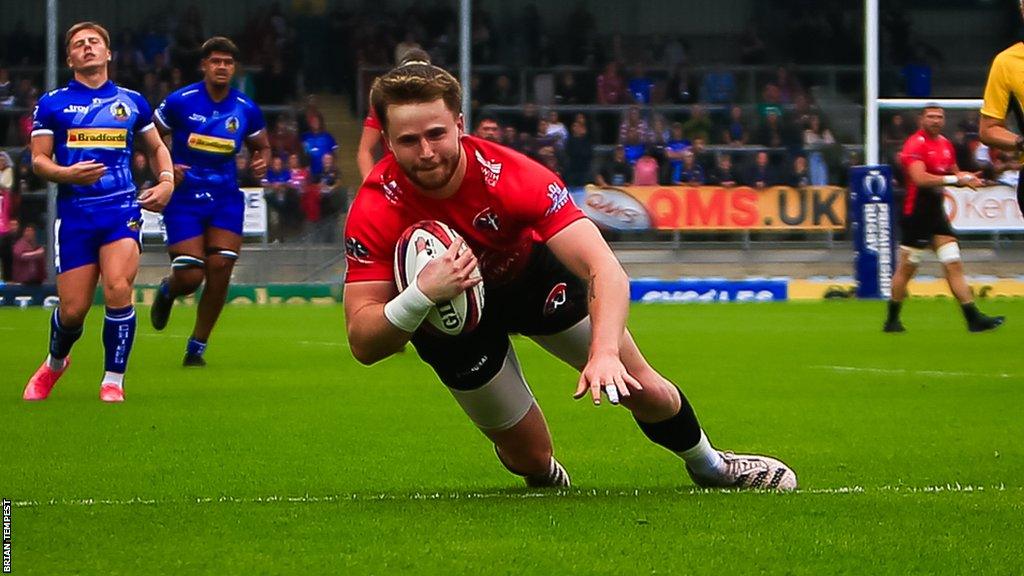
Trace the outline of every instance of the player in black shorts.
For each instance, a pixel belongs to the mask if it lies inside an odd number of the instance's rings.
[[[951,291],[960,303],[968,328],[972,333],[994,329],[1004,323],[1004,316],[990,317],[979,312],[973,301],[973,295],[965,279],[957,238],[944,212],[942,186],[966,186],[974,188],[982,184],[975,174],[960,171],[955,162],[955,154],[951,143],[941,134],[945,121],[943,108],[936,106],[926,106],[921,113],[921,128],[906,141],[899,157],[905,176],[907,192],[902,212],[899,258],[893,280],[892,297],[888,305],[888,314],[883,330],[887,332],[901,332],[906,331],[899,317],[902,304],[907,295],[907,285],[916,272],[924,249],[932,249],[942,265]]]

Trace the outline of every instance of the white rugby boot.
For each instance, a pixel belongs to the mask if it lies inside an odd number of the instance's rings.
[[[785,491],[797,489],[797,478],[795,472],[784,463],[774,458],[760,455],[737,454],[719,451],[724,463],[722,471],[715,475],[696,475],[687,465],[687,471],[692,479],[698,486],[706,488],[731,488]]]

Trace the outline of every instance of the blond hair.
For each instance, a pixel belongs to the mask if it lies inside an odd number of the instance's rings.
[[[102,38],[106,48],[110,48],[110,39],[108,31],[101,25],[95,22],[89,21],[84,21],[75,24],[68,29],[65,36],[66,51],[70,49],[70,43],[72,38],[79,32],[83,30],[93,30],[99,34]]]
[[[462,99],[462,89],[455,77],[439,67],[428,64],[411,62],[393,69],[375,80],[371,88],[370,95],[371,105],[383,128],[387,130],[387,107],[393,105],[432,102],[442,98],[447,109],[457,116],[461,113]]]

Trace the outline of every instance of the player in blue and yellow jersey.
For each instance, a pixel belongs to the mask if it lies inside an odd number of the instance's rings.
[[[204,79],[170,94],[155,111],[154,118],[161,135],[170,138],[176,188],[175,196],[164,212],[164,223],[172,273],[160,283],[151,312],[152,325],[159,331],[166,326],[175,297],[194,293],[205,280],[206,284],[200,299],[193,332],[187,343],[184,366],[203,366],[206,344],[225,302],[231,273],[241,247],[245,197],[238,187],[235,157],[244,143],[252,153],[252,170],[257,179],[265,176],[270,148],[263,117],[255,103],[230,85],[239,51],[232,41],[223,37],[214,37],[203,43],[201,63]]]
[[[31,144],[33,170],[40,176],[58,184],[57,216],[54,228],[58,296],[60,301],[51,318],[49,356],[29,381],[23,396],[25,400],[44,400],[70,363],[70,349],[80,335],[100,277],[106,306],[103,339],[105,350],[105,373],[101,383],[100,399],[109,402],[124,401],[123,380],[133,342],[136,323],[133,302],[133,285],[139,264],[141,219],[140,207],[161,212],[173,194],[172,160],[152,122],[150,106],[139,93],[116,86],[108,78],[107,65],[111,57],[108,32],[93,21],[73,25],[66,34],[67,62],[75,77],[66,87],[44,94],[35,110]],[[147,154],[160,182],[140,194],[133,183],[130,162],[135,140]]]

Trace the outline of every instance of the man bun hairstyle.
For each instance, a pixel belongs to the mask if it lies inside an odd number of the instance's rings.
[[[430,55],[425,50],[418,48],[414,48],[407,51],[398,64],[398,66],[403,66],[413,64],[424,64],[428,65],[432,64]]]
[[[92,30],[98,33],[102,38],[106,48],[110,49],[110,37],[108,31],[101,25],[92,21],[83,21],[75,24],[70,27],[66,33],[65,38],[65,47],[69,52],[71,40],[77,33],[83,30]]]
[[[205,41],[202,45],[201,50],[201,55],[202,59],[207,59],[213,52],[229,53],[236,60],[240,60],[240,52],[236,44],[229,38],[222,36],[214,36]]]
[[[457,117],[461,113],[462,99],[462,89],[457,79],[448,72],[439,67],[424,63],[410,63],[392,69],[375,80],[370,91],[371,105],[383,128],[387,130],[387,107],[393,105],[432,102],[442,98],[447,109]]]

